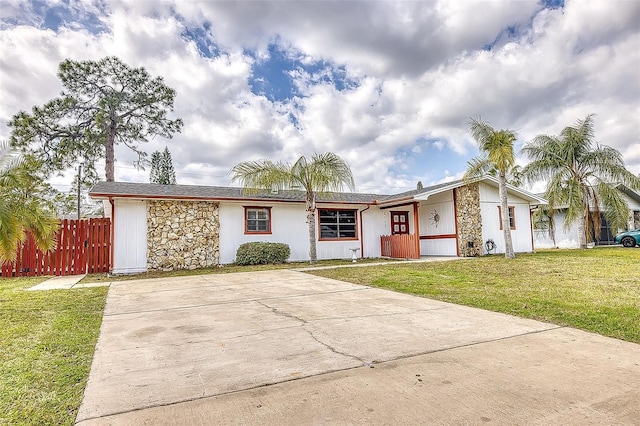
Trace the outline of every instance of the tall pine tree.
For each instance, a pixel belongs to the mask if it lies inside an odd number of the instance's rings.
[[[101,158],[105,160],[105,176],[107,181],[114,181],[115,146],[121,143],[139,155],[139,160],[134,164],[145,163],[146,153],[137,146],[158,135],[168,138],[181,131],[183,124],[181,119],[172,120],[167,117],[173,109],[175,91],[166,85],[161,77],[153,77],[143,68],[133,68],[115,57],[107,57],[97,61],[75,61],[67,59],[59,65],[58,76],[64,88],[60,96],[41,106],[33,106],[31,113],[20,111],[9,121],[8,126],[12,129],[10,142],[12,146],[32,155],[41,162],[47,173],[62,171],[82,165],[84,182],[92,183],[100,178],[95,166]]]
[[[151,156],[151,162],[150,181],[151,183],[166,184],[176,184],[176,180],[175,173],[170,152],[166,146],[163,152],[157,151],[153,152]]]

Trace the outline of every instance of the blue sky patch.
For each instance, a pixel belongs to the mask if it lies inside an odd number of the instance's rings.
[[[461,170],[466,170],[467,166],[467,159],[468,155],[460,155],[448,148],[446,140],[434,139],[420,139],[414,143],[412,148],[403,148],[396,151],[396,157],[401,161],[400,165],[390,167],[390,171],[399,176],[403,175],[412,176],[424,176],[423,185],[428,186],[433,181],[440,180],[449,174],[453,174]],[[437,142],[444,143],[444,149],[439,149],[433,145]],[[413,148],[417,146],[421,152],[415,152]]]
[[[187,40],[193,41],[196,45],[200,54],[205,57],[210,58],[216,57],[220,55],[220,50],[213,40],[211,33],[211,23],[205,21],[201,27],[187,27],[186,25],[180,36]]]
[[[32,13],[41,19],[41,27],[57,31],[62,27],[66,27],[83,28],[94,34],[107,31],[109,30],[99,18],[96,14],[92,13],[81,7],[75,7],[70,4],[69,0],[64,0],[52,7],[47,1],[37,0],[30,2]],[[29,13],[25,9],[25,16]],[[20,6],[24,10],[25,6]],[[100,12],[105,12],[102,8]]]
[[[268,46],[268,59],[258,58],[254,52],[245,50],[245,54],[255,59],[252,76],[249,82],[253,94],[263,95],[272,102],[279,101],[286,101],[296,97],[304,96],[295,81],[295,75],[305,74],[311,84],[326,84],[333,85],[338,91],[351,90],[360,86],[357,81],[348,78],[346,68],[342,66],[337,66],[330,62],[322,60],[307,63],[283,49],[278,43],[273,43]]]
[[[556,9],[565,7],[564,0],[542,0],[541,2],[544,6],[546,8],[551,9]]]
[[[289,72],[301,66],[300,62],[291,58],[277,44],[270,44],[268,47],[269,57],[265,60],[256,57],[255,53],[250,51],[244,52],[255,59],[252,76],[249,82],[252,92],[257,95],[263,95],[272,101],[284,101],[299,95],[297,89]]]

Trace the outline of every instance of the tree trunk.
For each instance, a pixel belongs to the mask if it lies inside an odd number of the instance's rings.
[[[515,258],[511,234],[507,193],[506,182],[506,177],[504,172],[499,172],[499,194],[501,202],[501,217],[503,233],[505,245],[505,258],[510,259]]]
[[[586,225],[586,213],[583,213],[578,219],[577,230],[579,247],[583,249],[587,248]]]
[[[114,145],[116,134],[117,123],[115,117],[111,117],[109,124],[107,135],[107,138],[105,142],[105,173],[107,182],[114,182]]]
[[[306,198],[307,221],[308,225],[309,235],[309,251],[310,263],[313,264],[317,262],[316,238],[315,211],[315,194],[308,192]]]

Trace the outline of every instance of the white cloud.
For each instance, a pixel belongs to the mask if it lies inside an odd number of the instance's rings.
[[[18,110],[40,105],[57,95],[62,88],[55,75],[58,63],[64,59],[95,59],[114,54],[133,66],[145,66],[152,75],[161,75],[176,91],[175,114],[185,121],[183,132],[170,141],[158,137],[144,147],[149,152],[169,146],[180,183],[228,184],[227,170],[239,161],[264,158],[289,161],[314,151],[335,151],[351,163],[359,190],[374,192],[412,189],[420,179],[425,185],[461,176],[464,170],[452,169],[475,154],[475,143],[468,134],[468,118],[480,115],[497,128],[514,128],[520,136],[518,146],[540,133],[554,134],[590,113],[596,113],[597,140],[621,151],[631,172],[640,173],[640,34],[636,25],[640,18],[640,4],[632,1],[567,1],[564,9],[542,10],[537,1],[429,2],[144,2],[133,1],[75,2],[75,16],[96,15],[107,31],[93,33],[76,25],[55,31],[37,28],[44,22],[30,4],[13,0],[2,11],[0,74],[3,98],[0,107],[0,137],[8,137],[7,120]],[[278,42],[284,53],[306,64],[327,61],[342,70],[324,68],[312,74],[300,69],[289,72],[301,95],[288,102],[273,101],[251,92],[250,82],[256,61],[268,60],[268,44]],[[132,170],[133,156],[122,147],[118,147],[117,179],[145,181],[149,173]],[[215,43],[220,51],[213,59],[201,56],[197,42],[185,36],[185,29],[201,28],[208,43]],[[404,153],[442,158],[448,155],[452,164],[418,165]],[[331,71],[343,72],[355,86],[338,91]],[[10,23],[19,17],[24,26]]]

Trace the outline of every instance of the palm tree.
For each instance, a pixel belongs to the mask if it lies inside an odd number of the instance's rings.
[[[505,258],[510,259],[515,257],[512,240],[507,197],[507,179],[512,172],[516,172],[515,166],[514,143],[517,137],[515,132],[511,130],[495,130],[478,116],[478,119],[471,119],[469,123],[472,136],[477,141],[481,154],[468,162],[469,167],[464,176],[464,180],[471,180],[487,174],[497,174],[499,185],[499,193],[501,204],[501,217],[503,233],[505,244]]]
[[[31,197],[27,190],[23,192],[22,188],[29,186],[31,175],[23,166],[23,160],[6,142],[0,142],[0,192],[2,196],[0,200],[0,263],[15,260],[16,252],[19,245],[25,238],[27,229],[33,235],[38,248],[47,251],[54,247],[54,237],[57,230],[57,221],[49,209],[39,199]]]
[[[595,141],[593,113],[583,120],[579,120],[572,126],[565,127],[558,136],[539,135],[524,146],[523,151],[531,161],[523,170],[524,177],[530,182],[541,180],[547,180],[545,196],[549,202],[549,213],[553,221],[553,214],[557,208],[566,208],[564,226],[568,228],[573,222],[578,221],[578,236],[580,247],[585,248],[591,233],[600,228],[601,207],[604,207],[604,216],[613,228],[626,228],[629,212],[629,208],[619,192],[612,184],[621,183],[633,189],[640,189],[640,179],[626,170],[621,154],[617,150],[605,145],[600,145]]]
[[[316,241],[316,222],[315,218],[316,206],[316,196],[327,192],[339,191],[345,186],[352,190],[355,186],[351,170],[346,162],[334,153],[329,152],[322,154],[315,153],[309,158],[302,156],[293,164],[280,162],[274,162],[265,159],[256,161],[241,162],[231,169],[232,181],[239,181],[244,188],[250,191],[255,191],[259,189],[291,189],[297,187],[302,187],[306,193],[305,201],[309,234],[310,262],[314,264],[317,260]]]

